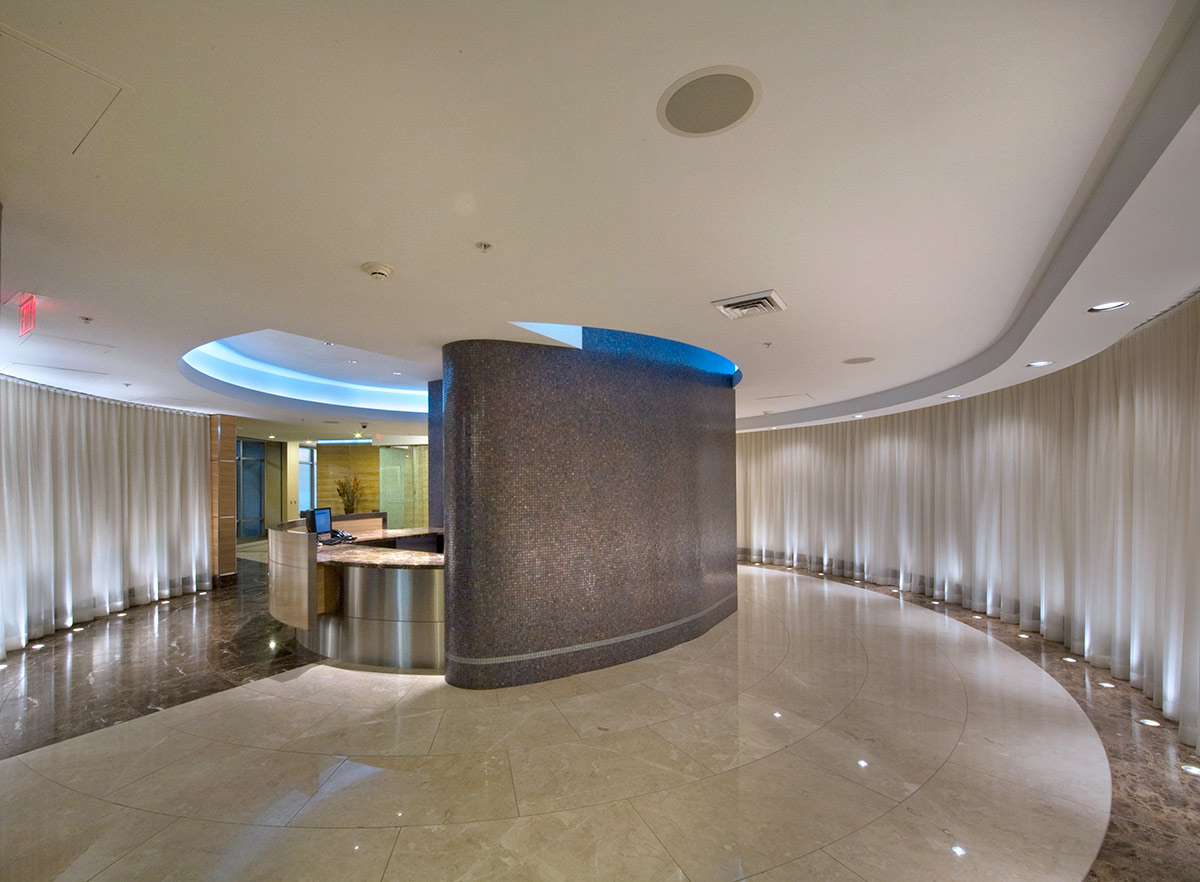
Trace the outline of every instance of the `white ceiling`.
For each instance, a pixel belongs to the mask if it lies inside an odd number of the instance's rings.
[[[307,371],[356,379],[345,353],[356,348],[398,360],[408,379],[440,377],[442,344],[472,337],[541,341],[510,321],[582,324],[665,336],[717,351],[742,366],[736,408],[745,428],[930,404],[951,388],[970,395],[1030,378],[1025,362],[1041,356],[1063,366],[1091,354],[1200,285],[1200,119],[1191,119],[1197,99],[1187,88],[1154,91],[1196,18],[1195,2],[1108,0],[889,2],[603,2],[435,0],[180,3],[0,1],[0,298],[0,371],[44,383],[131,401],[240,415],[258,430],[342,438],[359,423],[242,402],[190,384],[176,367],[183,352],[210,340],[269,328],[336,344],[304,353]],[[663,90],[690,72],[717,65],[744,67],[763,83],[760,103],[744,123],[710,138],[670,135],[655,118]],[[779,315],[729,321],[709,302],[773,287],[790,306]],[[38,329],[17,341],[15,294],[39,295]],[[1128,298],[1134,306],[1107,316],[1085,315],[1088,304]],[[395,266],[391,279],[372,281],[358,266],[371,259]],[[413,423],[395,420],[371,432],[414,434]],[[389,362],[367,359],[363,371],[385,372]]]

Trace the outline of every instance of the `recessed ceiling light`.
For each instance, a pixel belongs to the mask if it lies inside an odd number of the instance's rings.
[[[1031,362],[1026,364],[1027,367],[1043,367],[1051,365],[1054,363],[1053,361],[1045,360]]]
[[[874,357],[861,356],[859,357],[854,357],[843,360],[842,364],[855,365],[869,363],[875,361]]]
[[[403,372],[399,371],[394,371],[393,370],[392,375],[397,376],[401,376]]]
[[[947,399],[959,399],[963,397],[962,394],[956,393],[951,393],[944,396]]]
[[[335,345],[334,343],[329,341],[325,341],[324,344],[326,346],[331,346]]]
[[[359,362],[358,361],[354,359],[350,359],[349,361],[348,359],[348,363],[352,364],[356,364]]]
[[[657,105],[657,118],[667,131],[683,137],[700,137],[712,135],[728,130],[748,117],[757,105],[762,89],[757,77],[742,68],[726,66],[715,66],[694,71],[675,81],[662,95]]]
[[[1112,301],[1098,304],[1088,308],[1087,312],[1092,313],[1098,313],[1118,310],[1129,306],[1131,302],[1125,301]]]
[[[868,767],[868,762],[864,760],[858,760],[857,763],[859,767],[864,768]]]

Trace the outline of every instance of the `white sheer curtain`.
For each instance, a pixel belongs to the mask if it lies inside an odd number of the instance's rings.
[[[210,583],[208,530],[209,524],[208,425],[207,416],[124,404],[0,377],[0,543],[0,623],[4,629],[0,656],[46,633],[138,604],[194,591]]]
[[[1179,721],[1181,740],[1194,746],[1200,733],[1200,297],[1196,297],[1086,362],[1022,385],[944,405],[874,419],[738,435],[738,544],[745,559],[805,567],[904,587],[958,603],[1064,642],[1075,652],[1141,687],[1168,718]]]

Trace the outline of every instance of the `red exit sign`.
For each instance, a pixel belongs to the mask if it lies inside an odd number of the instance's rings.
[[[36,296],[32,294],[26,294],[21,302],[19,306],[20,312],[20,328],[19,337],[22,337],[34,330],[36,323]]]

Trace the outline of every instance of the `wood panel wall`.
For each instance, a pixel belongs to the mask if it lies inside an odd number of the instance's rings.
[[[317,507],[330,507],[333,514],[343,513],[342,502],[336,491],[335,481],[357,476],[363,488],[363,494],[357,503],[357,511],[361,512],[378,510],[380,502],[380,472],[379,449],[372,445],[358,444],[341,445],[321,445],[317,451]]]
[[[210,414],[210,484],[211,506],[210,555],[215,584],[236,578],[236,519],[237,487],[236,436],[236,418],[230,415]]]

